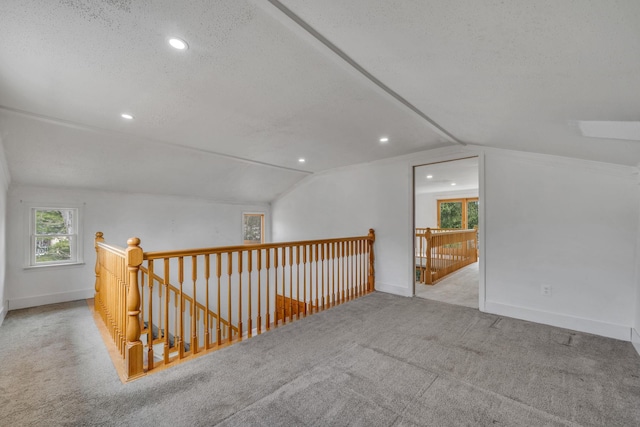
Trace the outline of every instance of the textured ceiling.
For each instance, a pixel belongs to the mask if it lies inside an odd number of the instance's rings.
[[[196,195],[225,200],[270,201],[309,173],[453,144],[452,140],[435,129],[429,118],[453,137],[469,143],[634,165],[640,160],[640,142],[583,138],[575,124],[577,120],[637,120],[640,104],[640,1],[462,1],[354,0],[350,1],[262,0],[175,1],[3,0],[0,4],[0,132],[14,182],[38,185],[79,186],[98,189]],[[190,45],[184,53],[167,46],[168,36],[183,37]],[[346,60],[317,39],[321,38],[345,54]],[[127,122],[120,118],[122,111],[134,114],[135,120]],[[380,136],[390,136],[389,144],[378,144]],[[312,37],[305,25],[318,32]]]

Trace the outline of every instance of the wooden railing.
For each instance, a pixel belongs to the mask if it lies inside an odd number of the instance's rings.
[[[430,285],[447,275],[465,266],[476,262],[478,258],[477,243],[477,230],[442,229],[416,228],[416,254],[415,258],[416,268],[416,281]]]
[[[143,252],[136,237],[129,240],[127,249],[105,244],[102,233],[96,233],[96,285],[95,308],[100,314],[125,362],[125,377],[131,379],[163,366],[168,366],[206,351],[217,349],[374,291],[375,281],[373,244],[375,240],[374,230],[369,230],[368,236],[334,239],[156,252]]]

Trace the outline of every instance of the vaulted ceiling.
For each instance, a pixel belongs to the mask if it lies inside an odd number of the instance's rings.
[[[565,1],[323,0],[217,0],[186,1],[160,0],[3,0],[0,4],[0,131],[13,181],[20,184],[91,188],[106,190],[191,195],[223,200],[268,201],[313,172],[459,143],[475,144],[631,165],[640,162],[640,142],[582,137],[576,124],[577,120],[638,120],[640,108],[640,1]],[[184,39],[189,47],[184,51],[174,50],[166,41],[172,36]],[[134,120],[121,119],[120,113],[133,114]]]

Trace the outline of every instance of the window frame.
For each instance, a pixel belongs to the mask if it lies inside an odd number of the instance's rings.
[[[470,197],[468,198],[439,199],[438,198],[436,207],[437,211],[437,224],[438,228],[441,228],[441,203],[453,203],[460,202],[462,205],[462,213],[461,226],[461,230],[468,230],[468,202],[475,202],[479,201],[479,197]]]
[[[70,203],[66,204],[52,203],[39,203],[27,202],[25,205],[25,213],[24,217],[26,218],[25,231],[27,239],[25,250],[25,269],[38,268],[55,267],[84,264],[83,257],[83,205],[74,204]],[[65,236],[69,237],[70,245],[70,259],[41,262],[36,262],[36,246],[37,238],[45,235],[40,235],[36,234],[36,212],[46,210],[70,210],[74,211],[74,216],[73,225],[75,228],[75,233],[46,235],[51,237],[60,236]]]
[[[241,233],[241,237],[243,244],[247,245],[258,244],[264,244],[265,242],[265,237],[266,233],[265,226],[265,212],[242,212]],[[258,243],[254,241],[249,240],[245,240],[245,216],[260,216],[261,220],[261,235],[260,242]]]

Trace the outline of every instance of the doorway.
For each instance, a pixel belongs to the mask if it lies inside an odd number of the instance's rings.
[[[479,308],[479,255],[478,237],[479,213],[479,157],[472,157],[463,159],[421,165],[413,167],[414,201],[414,226],[415,232],[414,247],[415,261],[414,296],[474,308]]]

